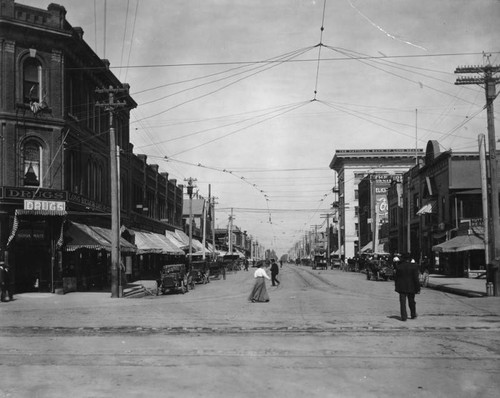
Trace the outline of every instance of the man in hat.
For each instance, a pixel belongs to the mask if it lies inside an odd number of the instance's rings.
[[[397,256],[393,259],[395,271],[395,291],[399,293],[401,320],[406,321],[408,317],[406,303],[408,300],[408,305],[410,309],[411,320],[417,318],[415,295],[416,294],[420,293],[419,268],[413,259],[407,256],[401,262]]]
[[[272,259],[271,260],[271,272],[272,286],[280,285],[280,281],[277,278],[278,273],[279,275],[279,268],[274,258]]]

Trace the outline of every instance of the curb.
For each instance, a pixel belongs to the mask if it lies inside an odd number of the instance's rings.
[[[472,298],[482,297],[486,297],[486,291],[485,293],[481,293],[481,292],[462,289],[450,287],[444,285],[434,284],[432,282],[428,282],[427,287],[436,290],[467,297]]]

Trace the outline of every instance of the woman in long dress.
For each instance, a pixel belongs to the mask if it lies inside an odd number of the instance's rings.
[[[261,262],[257,264],[257,269],[254,273],[255,283],[249,297],[249,301],[254,302],[269,302],[269,296],[266,288],[265,279],[271,280],[270,279],[263,267],[264,263],[265,262]]]

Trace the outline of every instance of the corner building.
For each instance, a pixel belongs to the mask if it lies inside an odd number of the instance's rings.
[[[359,205],[358,201],[359,193],[358,187],[361,181],[368,175],[402,175],[417,163],[415,159],[423,155],[423,149],[371,149],[337,150],[329,166],[337,175],[336,188],[338,196],[335,206],[338,210],[336,222],[340,225],[340,253],[345,258],[354,257],[360,251],[359,230]]]
[[[182,228],[182,188],[165,173],[158,173],[158,165],[147,165],[145,156],[133,155],[133,146],[129,141],[130,110],[137,105],[128,93],[128,85],[120,82],[110,70],[108,61],[99,58],[83,39],[83,29],[68,24],[65,7],[51,3],[46,10],[19,4],[11,0],[1,0],[0,13],[0,259],[6,261],[13,271],[15,292],[34,290],[54,292],[66,282],[77,290],[87,290],[95,287],[104,289],[109,285],[110,215],[111,201],[109,125],[109,113],[97,103],[109,101],[108,95],[96,92],[97,88],[120,88],[121,92],[116,94],[116,100],[126,105],[115,110],[113,117],[117,144],[120,148],[120,201],[123,238],[121,242],[123,263],[130,278],[139,277],[143,271],[134,240],[133,228],[163,235],[169,229]],[[179,252],[164,250],[162,254],[179,255]],[[144,246],[141,253],[148,254],[153,252]]]

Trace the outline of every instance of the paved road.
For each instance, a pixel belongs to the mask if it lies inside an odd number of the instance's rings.
[[[35,294],[20,295],[14,302],[0,305],[0,397],[140,397],[144,396],[223,397],[401,397],[497,397],[500,384],[500,302],[498,298],[467,298],[427,289],[417,297],[419,319],[405,322],[399,321],[399,302],[391,282],[367,281],[364,275],[333,270],[321,271],[289,265],[284,267],[280,275],[282,283],[279,288],[269,287],[271,303],[248,303],[247,296],[253,283],[251,272],[228,273],[227,279],[200,285],[186,295],[153,296],[141,299],[111,299],[107,293],[75,293],[62,296]]]

